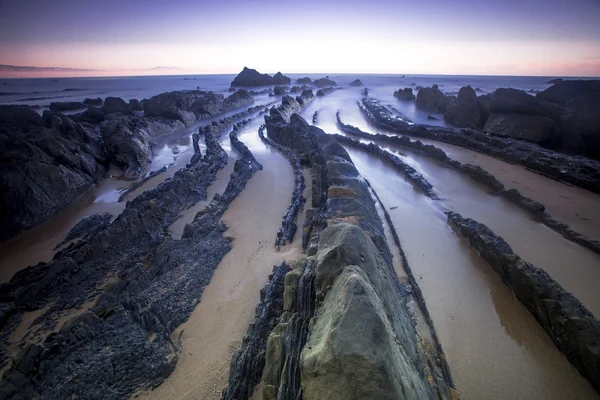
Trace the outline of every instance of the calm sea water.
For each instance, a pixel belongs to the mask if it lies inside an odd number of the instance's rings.
[[[45,109],[54,101],[81,101],[88,97],[100,97],[115,96],[128,100],[134,98],[143,99],[168,91],[198,89],[222,93],[226,93],[235,75],[182,75],[174,76],[117,77],[11,79],[0,79],[0,104],[26,104],[37,107],[40,112]],[[443,125],[443,121],[428,120],[428,115],[415,110],[414,102],[401,102],[393,97],[393,92],[399,88],[420,86],[427,87],[437,83],[441,90],[449,95],[456,95],[461,86],[470,85],[474,88],[479,88],[478,94],[489,93],[500,87],[510,87],[534,93],[550,86],[547,82],[551,77],[454,76],[444,75],[378,75],[356,74],[330,74],[330,78],[335,80],[337,84],[350,90],[360,92],[362,88],[349,87],[348,84],[355,79],[360,79],[369,90],[371,96],[379,99],[388,104],[393,105],[414,122]],[[287,74],[292,80],[292,84],[300,77],[307,76],[316,79],[326,74]]]

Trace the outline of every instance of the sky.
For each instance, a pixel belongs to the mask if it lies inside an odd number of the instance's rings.
[[[156,74],[237,73],[245,66],[264,72],[315,73],[456,74],[567,76],[600,76],[600,0],[332,0],[257,0],[253,1],[227,0],[206,1],[194,0],[0,0],[0,64],[23,66],[81,69],[86,71],[55,71],[45,70],[10,72],[0,66],[0,76],[82,76]]]

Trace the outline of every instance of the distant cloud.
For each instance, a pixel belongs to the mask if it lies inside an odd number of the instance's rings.
[[[600,56],[590,56],[588,57],[584,57],[581,59],[600,59]]]
[[[20,66],[0,64],[0,72],[88,72],[101,71],[94,69],[79,69],[73,68],[51,67],[46,67],[24,66]],[[0,1],[1,6],[1,0]]]

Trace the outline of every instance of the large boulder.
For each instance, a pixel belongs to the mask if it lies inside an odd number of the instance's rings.
[[[469,86],[461,88],[455,101],[450,102],[447,107],[444,117],[449,123],[458,127],[469,128],[479,128],[482,124],[482,120],[480,112],[480,106],[476,92]]]
[[[579,95],[570,99],[564,104],[567,109],[574,109],[582,111],[600,112],[600,91]]]
[[[100,138],[85,130],[82,126],[66,116],[46,111],[43,118],[29,107],[17,106],[0,106],[0,241],[6,240],[38,224],[68,206],[103,177],[107,169],[108,161]]]
[[[311,84],[312,82],[311,78],[307,77],[303,77],[296,80],[296,83],[301,84]]]
[[[256,70],[245,67],[234,79],[231,84],[231,86],[253,87],[254,86],[281,85],[286,85],[290,83],[291,79],[283,75],[279,72],[273,77],[267,74],[261,74]]]
[[[536,143],[549,147],[554,147],[558,140],[558,125],[552,120],[542,116],[518,114],[491,114],[483,128],[483,131],[497,135],[514,138]]]
[[[396,334],[388,319],[386,308],[372,286],[366,273],[356,266],[347,266],[337,278],[330,290],[318,314],[311,322],[310,335],[301,355],[301,379],[303,400],[327,399],[331,400],[400,399],[434,399],[433,394],[397,341]]]
[[[411,88],[403,88],[405,89],[400,89],[394,92],[394,97],[395,97],[401,100],[406,100],[406,101],[410,100],[414,100],[416,98]]]
[[[434,85],[430,88],[423,88],[418,91],[416,101],[416,107],[424,111],[436,113],[444,113],[449,102],[448,97],[444,93],[439,90],[438,85]]]
[[[329,76],[325,76],[327,77],[317,79],[311,83],[313,84],[313,85],[318,87],[335,86],[336,86],[336,82],[330,79],[329,80]]]
[[[560,122],[562,146],[565,150],[579,154],[583,154],[593,158],[600,159],[600,108],[585,110],[578,110],[570,107],[563,115]]]
[[[143,107],[141,102],[137,99],[130,99],[129,102],[129,104],[134,111],[143,111]]]
[[[363,86],[363,84],[361,80],[360,79],[356,79],[349,84],[351,86]]]
[[[520,90],[509,88],[499,88],[491,96],[490,108],[490,113],[524,114],[527,115],[537,115],[552,119],[558,122],[564,110],[561,106],[548,102],[537,97],[532,96]]]
[[[102,106],[102,110],[105,114],[109,114],[118,113],[124,115],[134,115],[133,111],[130,105],[126,103],[123,99],[116,97],[107,97],[104,102],[104,105]]]
[[[79,113],[78,120],[81,122],[86,122],[92,124],[98,124],[102,122],[105,118],[105,114],[101,108],[90,106],[87,110],[80,114]]]
[[[587,93],[600,92],[600,80],[565,80],[557,83],[542,92],[536,94],[536,98],[561,105],[565,105],[567,101],[573,98]]]

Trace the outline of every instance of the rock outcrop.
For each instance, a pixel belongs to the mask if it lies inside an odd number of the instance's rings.
[[[356,87],[361,86],[363,86],[363,84],[361,80],[360,79],[356,79],[353,81],[348,85]]]
[[[318,87],[335,86],[337,85],[336,82],[330,79],[329,80],[329,76],[326,77],[317,79],[312,82],[313,85]]]
[[[286,88],[283,86],[275,86],[273,90],[273,94],[276,95],[284,95],[286,92]]]
[[[569,100],[581,95],[596,92],[600,92],[600,80],[563,80],[556,83],[547,89],[537,94],[536,97],[543,100],[561,105],[565,105]]]
[[[489,117],[482,131],[501,136],[524,140],[542,145],[546,147],[554,147],[559,138],[559,134],[558,127],[554,121],[548,118],[534,115],[514,114],[496,114],[492,113]]]
[[[460,89],[456,100],[448,103],[444,117],[444,119],[454,126],[466,128],[478,128],[482,126],[482,119],[480,113],[480,105],[476,93],[469,85]]]
[[[304,84],[311,84],[312,82],[311,78],[307,77],[303,77],[296,80],[296,83],[299,84],[303,85]]]
[[[131,105],[132,110],[137,111],[143,111],[143,106],[141,102],[137,99],[130,99],[129,102],[130,107]]]
[[[600,322],[573,295],[566,291],[543,270],[521,259],[502,238],[494,234],[488,227],[471,219],[463,218],[460,214],[449,212],[448,220],[494,270],[506,286],[512,290],[516,297],[538,322],[552,340],[556,346],[592,385],[596,391],[600,391],[600,365],[598,361],[600,354],[598,347],[600,340]]]
[[[376,100],[367,98],[362,100],[359,104],[367,119],[376,126],[393,132],[410,136],[445,142],[499,158],[508,162],[522,165],[550,178],[560,181],[565,181],[600,194],[600,162],[585,157],[568,155],[538,146],[537,144],[510,138],[491,136],[479,131],[468,129],[457,129],[408,124],[400,117],[382,105]]]
[[[101,139],[93,132],[88,131],[67,116],[46,111],[43,117],[27,106],[0,106],[0,241],[6,240],[40,223],[69,205],[95,184],[107,172],[108,160]]]
[[[430,88],[423,88],[418,91],[416,99],[416,105],[420,110],[436,113],[444,113],[449,102],[448,97],[444,93],[439,90],[438,85],[434,85]]]
[[[324,88],[317,90],[316,95],[316,96],[321,97],[323,97],[333,92],[335,88],[329,87],[326,88]]]
[[[263,399],[320,399],[327,397],[334,399],[362,399],[397,398],[410,394],[408,398],[451,398],[453,391],[443,356],[430,354],[431,349],[416,332],[415,323],[407,306],[409,288],[403,289],[391,264],[391,254],[385,239],[384,231],[368,187],[357,171],[348,154],[334,138],[293,114],[287,124],[279,119],[267,120],[267,133],[275,140],[282,140],[298,153],[307,154],[303,158],[312,168],[312,209],[308,210],[303,241],[310,255],[286,275],[283,299],[284,304],[279,323],[268,336],[263,377]],[[232,365],[231,376],[238,376],[237,366]]]
[[[287,85],[291,83],[291,79],[283,75],[279,72],[272,77],[267,74],[260,74],[258,71],[245,67],[235,78],[232,82],[231,86],[249,87],[273,85]]]
[[[394,97],[395,97],[401,100],[407,100],[405,101],[414,100],[416,98],[411,88],[403,88],[405,89],[400,89],[394,92]]]
[[[134,114],[132,109],[130,105],[126,103],[123,99],[115,97],[107,97],[104,102],[104,104],[101,109],[106,114],[113,114],[130,115]]]
[[[8,337],[25,311],[41,310],[36,327],[49,334],[45,337],[28,336],[21,353],[13,361],[0,383],[0,397],[8,399],[35,398],[130,398],[136,391],[149,389],[161,383],[173,370],[182,344],[171,337],[172,330],[185,321],[201,299],[203,290],[210,280],[214,269],[232,246],[222,233],[228,228],[219,221],[228,205],[243,189],[250,178],[260,167],[248,149],[235,135],[246,122],[237,125],[230,134],[231,146],[240,154],[223,194],[215,196],[209,206],[186,225],[181,240],[172,240],[166,229],[185,210],[206,197],[207,188],[227,161],[227,154],[212,135],[205,135],[206,153],[155,188],[137,196],[113,222],[90,238],[83,238],[58,253],[51,262],[27,268],[17,273],[8,285],[0,287],[0,310],[8,311],[7,323],[1,326],[2,337]],[[60,317],[68,314],[89,301],[94,305],[70,317],[61,328],[52,333]],[[6,299],[11,299],[12,308],[7,307]]]

